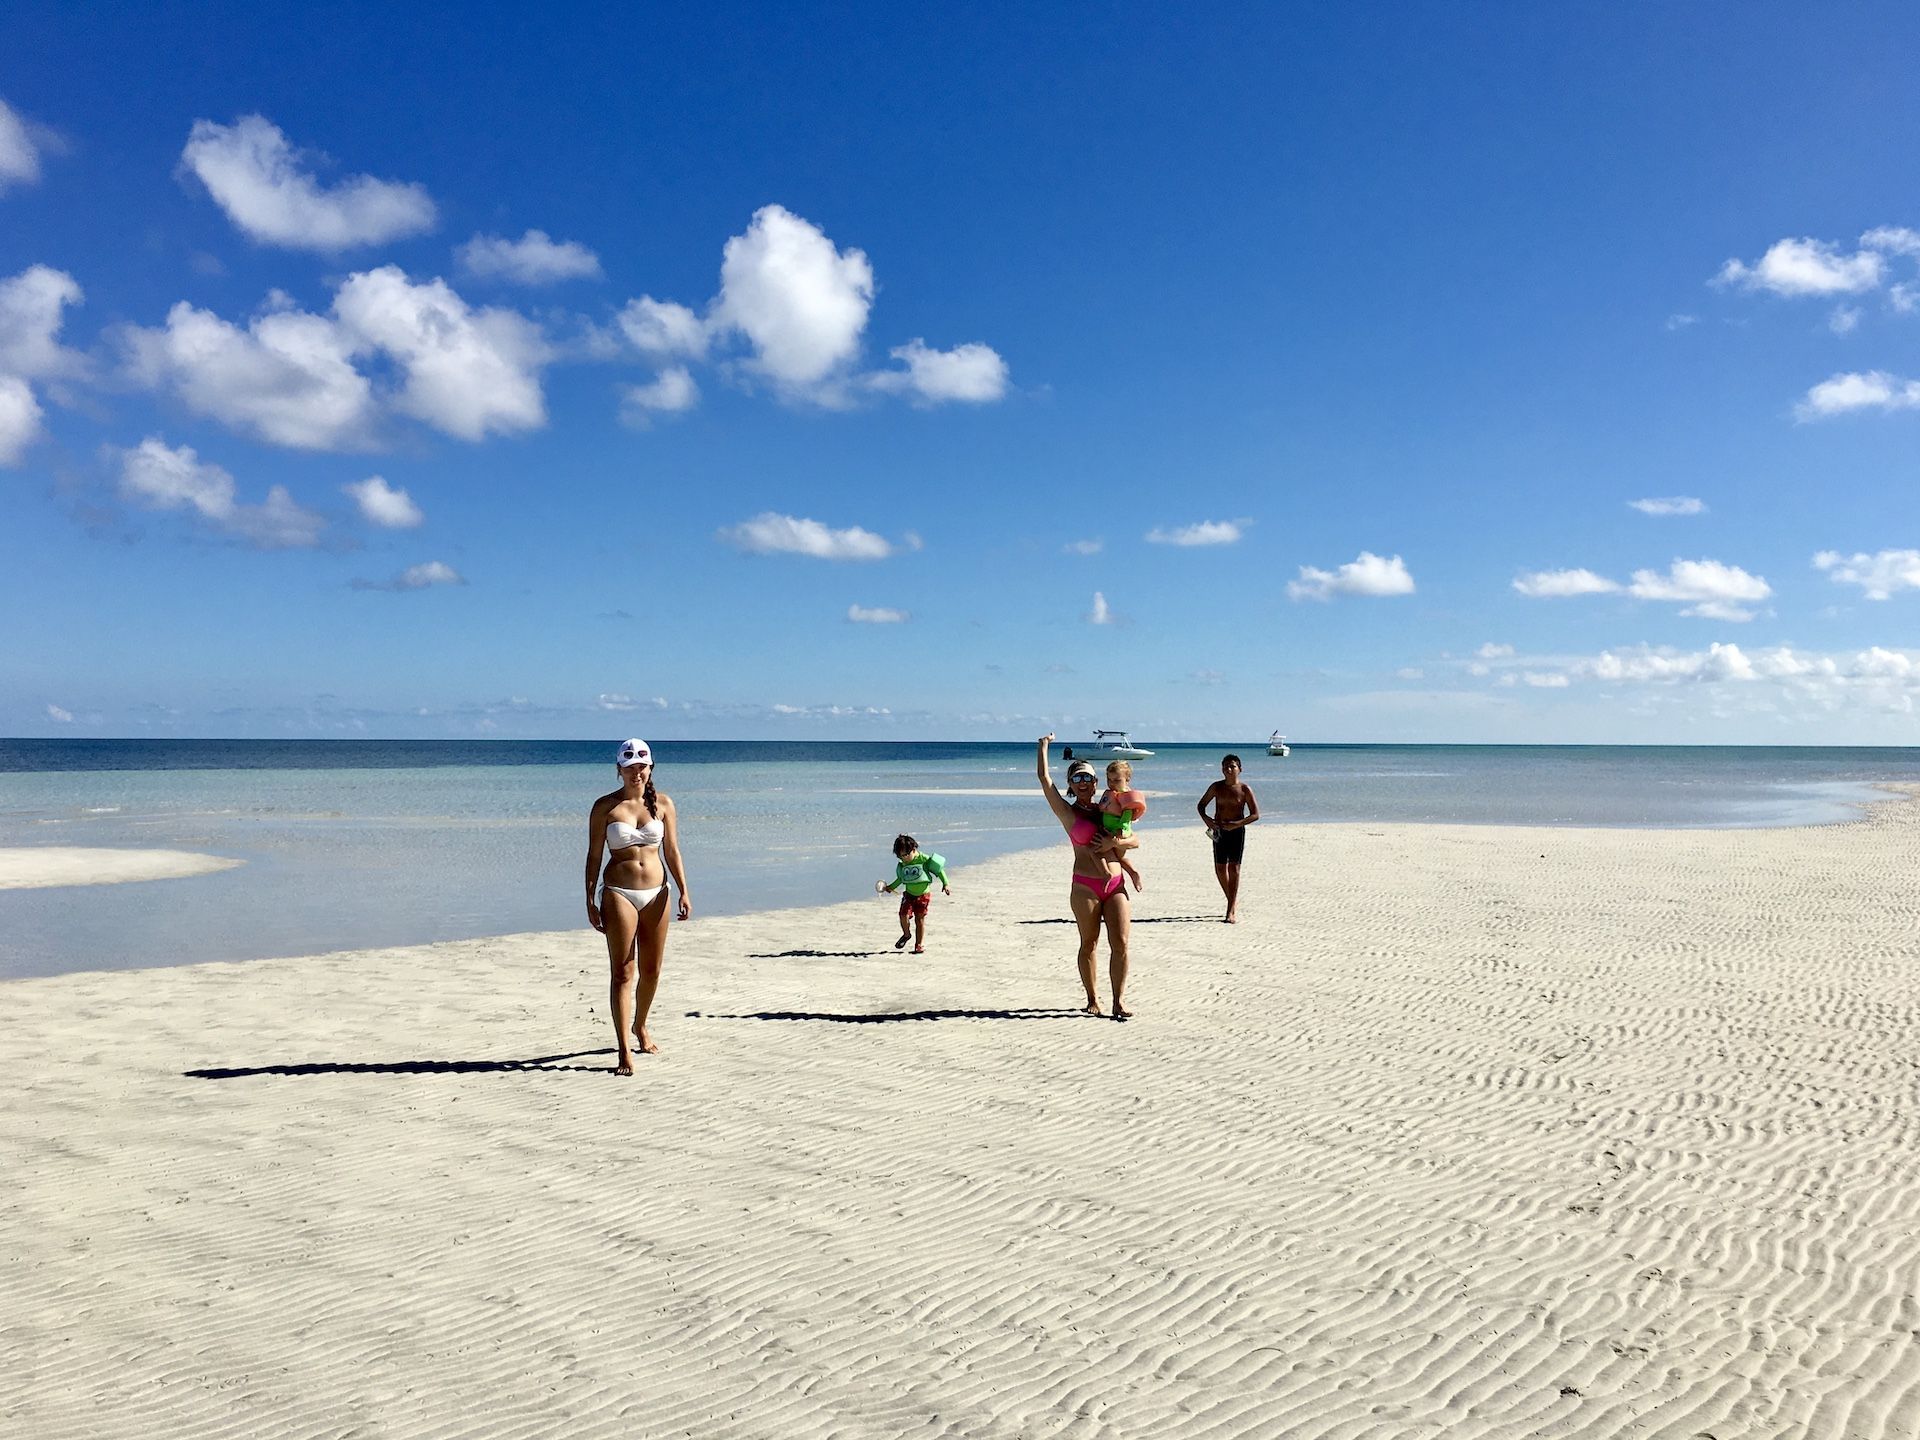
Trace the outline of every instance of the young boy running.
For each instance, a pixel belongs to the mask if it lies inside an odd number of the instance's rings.
[[[1212,839],[1215,874],[1227,902],[1225,923],[1237,923],[1237,902],[1245,841],[1245,827],[1260,820],[1260,811],[1252,789],[1241,781],[1241,760],[1236,754],[1227,754],[1221,762],[1222,780],[1211,783],[1196,808]],[[1209,817],[1207,809],[1210,802],[1214,813]]]
[[[882,893],[890,893],[897,889],[902,891],[899,915],[901,934],[894,947],[897,951],[906,946],[910,939],[914,940],[913,954],[924,953],[927,920],[930,908],[930,889],[936,879],[940,883],[943,895],[951,895],[943,857],[931,852],[922,854],[914,837],[903,834],[896,837],[893,849],[897,862],[895,879],[891,883],[876,881],[876,890]]]

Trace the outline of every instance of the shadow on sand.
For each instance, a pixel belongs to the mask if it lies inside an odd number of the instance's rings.
[[[889,954],[891,950],[831,951],[812,949],[794,949],[790,951],[749,953],[745,958],[858,958]]]
[[[687,1012],[687,1017],[722,1020],[805,1021],[859,1024],[966,1019],[997,1020],[1028,1020],[1081,1015],[1076,1008],[1042,1008],[982,1009],[932,1009],[908,1012],[852,1013],[785,1011],[771,1011],[735,1014],[710,1013],[695,1011]]]
[[[1131,917],[1130,923],[1134,926],[1161,923],[1220,923],[1221,917],[1217,915],[1179,915],[1169,916]],[[1072,925],[1076,923],[1071,917],[1053,917],[1050,918],[1021,920],[1014,922],[1021,925]]]
[[[417,1075],[465,1074],[525,1071],[600,1071],[605,1066],[558,1063],[593,1056],[613,1056],[617,1052],[610,1048],[514,1060],[417,1060],[385,1062],[326,1062],[235,1068],[209,1068],[183,1072],[185,1078],[216,1080],[268,1076],[299,1076],[365,1074]]]

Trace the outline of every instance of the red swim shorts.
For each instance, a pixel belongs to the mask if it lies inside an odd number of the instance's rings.
[[[905,920],[911,916],[923,919],[929,914],[931,899],[931,890],[916,896],[903,893],[899,909],[900,919]]]

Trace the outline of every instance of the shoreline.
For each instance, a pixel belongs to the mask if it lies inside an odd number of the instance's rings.
[[[613,1077],[604,942],[585,929],[382,950],[20,980],[0,1040],[0,1141],[19,1159],[0,1227],[14,1298],[0,1324],[15,1423],[35,1435],[514,1431],[529,1395],[568,1434],[1033,1434],[1534,1433],[1608,1437],[1670,1421],[1676,1433],[1900,1435],[1920,1406],[1909,1380],[1920,1160],[1911,862],[1920,806],[1878,803],[1841,826],[1671,831],[1470,826],[1279,827],[1250,853],[1240,926],[1225,927],[1204,845],[1147,852],[1126,1025],[1078,1016],[1065,851],[1011,853],[956,872],[954,898],[935,897],[925,957],[892,952],[895,905],[875,897],[676,925],[653,1021],[664,1051]]]

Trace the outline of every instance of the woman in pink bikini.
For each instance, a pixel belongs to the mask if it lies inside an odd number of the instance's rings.
[[[1079,934],[1078,967],[1086,998],[1084,1014],[1102,1015],[1097,995],[1095,953],[1103,922],[1107,930],[1114,1019],[1127,1020],[1131,1015],[1123,1000],[1129,962],[1130,905],[1125,889],[1125,876],[1114,856],[1137,846],[1137,838],[1104,832],[1096,802],[1099,778],[1091,762],[1074,760],[1068,768],[1069,799],[1056,791],[1049,772],[1048,747],[1055,737],[1050,733],[1037,742],[1037,775],[1043,795],[1068,834],[1074,857],[1069,899]]]

